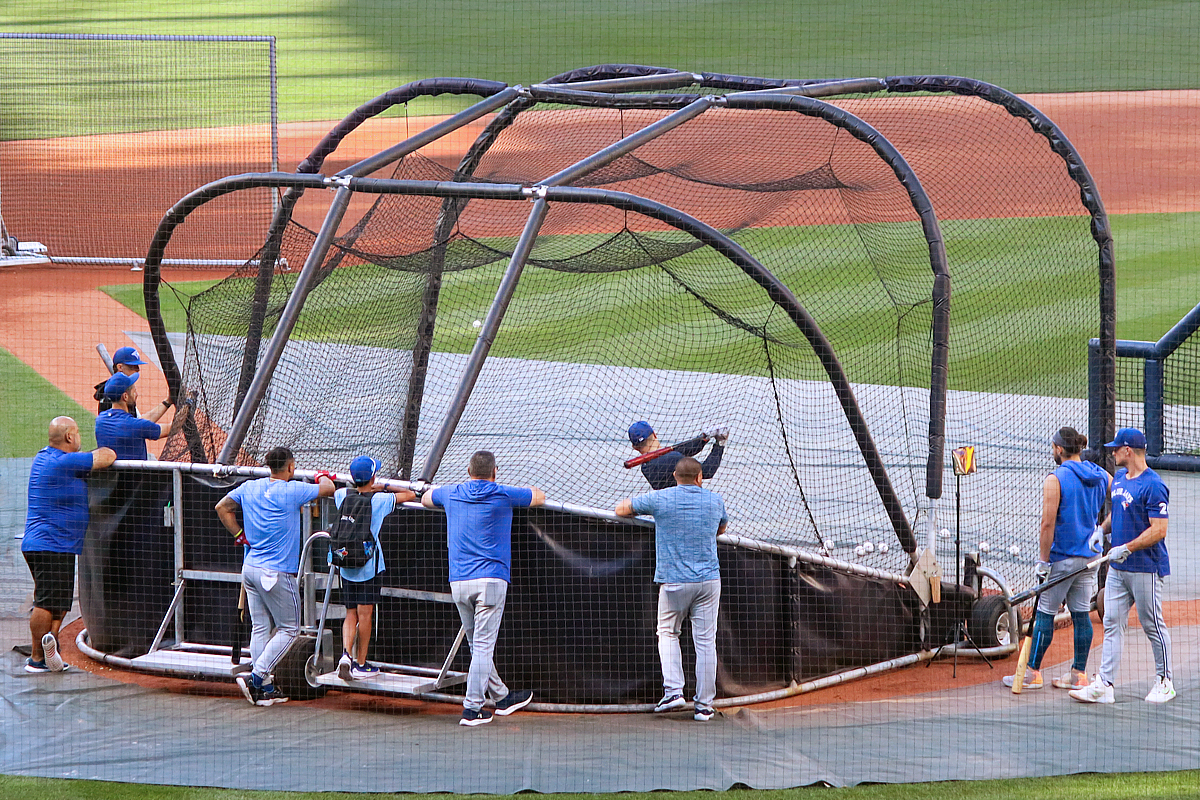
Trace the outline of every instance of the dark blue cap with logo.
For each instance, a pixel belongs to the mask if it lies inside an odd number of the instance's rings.
[[[641,444],[654,434],[653,428],[645,421],[638,421],[631,425],[628,430],[628,436],[632,445],[636,446]]]
[[[1113,441],[1105,444],[1105,447],[1116,448],[1124,446],[1128,446],[1136,450],[1145,450],[1147,446],[1146,438],[1142,432],[1135,428],[1121,428],[1117,433]]]

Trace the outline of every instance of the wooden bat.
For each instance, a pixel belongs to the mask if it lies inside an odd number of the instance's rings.
[[[683,446],[694,443],[701,442],[707,442],[709,437],[702,434],[670,446],[638,455],[623,462],[624,468],[628,469],[656,459]]]
[[[1032,632],[1033,620],[1030,621],[1030,633],[1023,638],[1018,661],[1014,672],[1012,690],[1012,694],[1021,694],[1025,675],[1027,671],[1028,661],[1030,654],[1032,642]],[[1034,614],[1036,615],[1036,606]]]
[[[242,643],[245,613],[247,606],[246,589],[244,583],[240,583],[239,597],[232,627],[231,648],[231,663],[235,665],[239,664],[241,660]]]

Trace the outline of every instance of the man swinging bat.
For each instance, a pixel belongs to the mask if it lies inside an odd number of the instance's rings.
[[[629,427],[628,434],[631,445],[640,455],[624,462],[627,469],[640,464],[643,475],[655,491],[677,485],[674,475],[675,467],[682,458],[696,456],[710,439],[714,441],[709,455],[702,463],[702,473],[705,480],[711,479],[719,468],[729,434],[728,427],[713,427],[704,430],[697,436],[672,446],[663,446],[647,421],[637,421]]]

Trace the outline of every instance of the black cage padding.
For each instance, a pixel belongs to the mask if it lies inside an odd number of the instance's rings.
[[[512,582],[495,657],[501,675],[511,687],[530,688],[544,702],[588,704],[651,702],[662,692],[657,649],[653,530],[642,527],[533,508],[514,517]],[[721,545],[722,593],[718,638],[718,686],[723,697],[773,690],[824,675],[897,657],[921,649],[918,602],[909,588],[800,563],[791,569],[785,557]],[[171,499],[171,475],[114,473],[92,480],[92,518],[81,568],[80,596],[91,645],[104,652],[129,657],[146,653],[170,603],[174,587],[174,529],[163,526],[163,508]],[[460,628],[454,606],[417,599],[385,597],[377,610],[377,633],[371,644],[371,660],[439,668]],[[402,507],[384,520],[385,586],[441,594],[449,593],[445,515]],[[242,554],[211,509],[229,489],[184,477],[184,569],[239,573]],[[237,583],[188,581],[182,604],[186,642],[225,646],[237,635]],[[690,686],[695,661],[687,625],[681,641]],[[316,570],[323,570],[328,546],[319,539],[313,553]],[[465,644],[452,667],[465,672],[470,662]],[[325,500],[321,518],[314,519],[314,529],[329,523],[332,505]],[[935,616],[934,625],[943,641],[953,624]],[[332,620],[334,641],[340,640],[340,621]],[[174,625],[168,627],[165,646],[174,642]]]

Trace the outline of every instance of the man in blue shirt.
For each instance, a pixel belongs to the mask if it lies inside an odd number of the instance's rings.
[[[116,455],[109,447],[81,454],[79,429],[72,417],[60,416],[49,422],[48,445],[35,456],[30,472],[25,530],[21,549],[34,581],[34,599],[29,624],[32,640],[32,653],[24,667],[27,672],[44,673],[69,669],[58,654],[57,637],[63,619],[72,606],[76,557],[81,551],[89,519],[86,477],[91,471],[110,467]]]
[[[529,704],[533,694],[528,690],[509,691],[494,667],[494,652],[511,577],[511,545],[512,509],[541,506],[546,500],[541,489],[505,486],[496,483],[496,462],[492,452],[478,451],[471,458],[468,468],[469,481],[453,486],[440,487],[423,495],[422,504],[427,508],[443,508],[446,512],[451,592],[472,650],[461,725],[476,726],[490,722],[493,714],[482,706],[488,696],[495,701],[496,714],[506,716]]]
[[[1165,577],[1171,573],[1165,540],[1168,524],[1169,490],[1157,473],[1146,465],[1146,439],[1140,430],[1124,427],[1106,447],[1114,448],[1114,458],[1119,468],[1111,483],[1111,512],[1102,527],[1111,535],[1111,561],[1105,588],[1104,638],[1100,670],[1091,684],[1071,692],[1071,698],[1090,703],[1115,703],[1114,684],[1121,657],[1129,612],[1136,604],[1139,620],[1154,652],[1157,678],[1145,701],[1153,703],[1165,703],[1177,696],[1172,682],[1171,659],[1171,639],[1162,614],[1162,591]]]
[[[338,667],[338,675],[343,680],[367,678],[378,674],[380,670],[366,661],[372,629],[374,609],[381,596],[381,574],[386,568],[379,536],[384,518],[401,503],[416,500],[416,493],[404,489],[391,490],[377,484],[375,478],[381,463],[367,455],[360,455],[351,462],[349,469],[356,493],[369,497],[371,506],[370,529],[375,541],[372,558],[359,568],[340,568],[342,602],[346,609],[346,616],[343,623],[343,652]],[[333,497],[338,510],[342,509],[350,490],[343,488],[335,491]]]
[[[126,346],[117,349],[112,358],[113,374],[122,373],[128,376],[134,376],[140,374],[140,366],[148,364],[142,359],[135,347]],[[131,415],[155,422],[171,407],[172,401],[168,398],[153,406],[143,415],[139,415],[136,404],[129,405],[128,410]],[[94,386],[94,397],[98,402],[98,414],[106,411],[112,407],[112,401],[105,397],[105,387],[109,378],[106,378]]]
[[[243,482],[216,504],[217,515],[237,542],[245,546],[242,575],[252,622],[251,651],[253,666],[250,676],[239,674],[236,680],[246,699],[253,705],[268,706],[288,699],[273,686],[272,672],[299,635],[300,603],[297,580],[302,542],[300,508],[318,497],[328,497],[334,494],[335,486],[326,474],[320,475],[317,485],[292,481],[295,473],[294,455],[287,447],[275,447],[264,456],[271,477]],[[244,525],[238,525],[237,513],[240,508]]]
[[[1079,570],[1100,551],[1102,545],[1096,532],[1101,530],[1097,524],[1107,496],[1110,475],[1099,465],[1081,460],[1081,453],[1088,438],[1071,427],[1062,427],[1051,436],[1051,455],[1058,468],[1044,480],[1039,542],[1040,558],[1035,567],[1037,576],[1050,581]],[[1064,602],[1071,614],[1074,632],[1074,660],[1070,671],[1052,681],[1056,688],[1077,689],[1087,685],[1086,664],[1092,643],[1091,604],[1096,588],[1097,568],[1092,568],[1052,586],[1042,593],[1035,611],[1032,647],[1023,686],[1028,691],[1042,688],[1041,662],[1053,639],[1055,616]],[[1004,685],[1012,687],[1012,675],[1003,678]]]
[[[148,460],[146,441],[164,438],[184,420],[189,406],[183,405],[170,426],[147,419],[140,419],[129,410],[135,406],[138,395],[136,383],[140,375],[136,373],[129,375],[118,372],[105,383],[104,396],[112,406],[97,417],[95,428],[96,439],[99,445],[112,448],[117,454],[118,460]],[[160,405],[165,413],[167,400]]]
[[[721,463],[729,432],[728,428],[722,427],[702,431],[701,436],[678,445],[674,450],[641,465],[642,474],[653,489],[658,490],[675,485],[674,470],[681,457],[695,457],[703,448],[707,439],[711,438],[714,442],[709,455],[702,464],[703,479],[712,479]],[[641,454],[653,452],[663,447],[654,430],[647,421],[639,421],[632,424],[627,431],[631,446]]]
[[[696,688],[694,720],[707,722],[714,714],[713,705],[716,695],[716,634],[721,584],[716,538],[726,529],[727,517],[723,501],[719,495],[702,487],[703,467],[695,458],[683,457],[677,461],[674,474],[675,486],[621,501],[614,511],[619,516],[652,515],[655,521],[656,568],[654,582],[660,584],[657,629],[659,651],[665,694],[653,710],[660,712],[683,708],[686,704],[683,696],[684,680],[679,635],[683,620],[690,617],[696,656]]]

